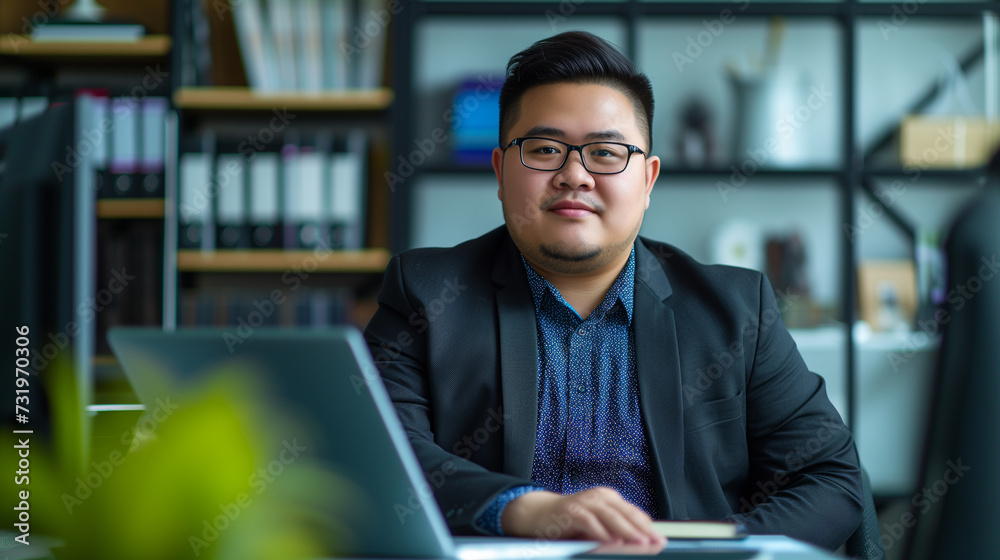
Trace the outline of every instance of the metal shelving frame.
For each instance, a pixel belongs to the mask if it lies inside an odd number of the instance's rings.
[[[891,17],[899,4],[859,2],[855,0],[838,2],[751,2],[739,14],[752,16],[823,17],[834,19],[842,32],[841,82],[839,90],[845,100],[842,145],[843,163],[839,169],[819,168],[761,171],[760,176],[834,178],[840,186],[839,223],[855,225],[855,201],[861,193],[873,194],[869,179],[903,174],[903,169],[865,170],[867,155],[862,151],[856,140],[855,116],[857,112],[856,86],[857,28],[862,18]],[[393,19],[392,78],[396,101],[390,118],[393,124],[395,154],[405,154],[415,133],[414,117],[418,112],[413,84],[415,61],[412,30],[422,18],[513,16],[537,16],[551,10],[557,13],[564,2],[509,2],[427,1],[413,0]],[[716,16],[724,9],[733,9],[735,2],[649,2],[625,0],[618,2],[572,2],[575,15],[598,15],[620,19],[625,24],[626,36],[625,52],[634,59],[636,52],[637,23],[645,18],[673,16],[685,17]],[[845,338],[847,412],[845,421],[853,431],[856,427],[857,377],[855,359],[856,351],[852,328],[855,318],[857,253],[852,242],[843,240],[839,257],[841,290],[840,317]],[[482,168],[467,169],[455,166],[429,166],[417,170],[393,192],[390,210],[393,227],[391,238],[393,251],[405,250],[409,246],[411,187],[420,174],[492,173]],[[933,3],[920,1],[918,11],[908,16],[913,18],[976,17],[987,11],[1000,11],[1000,0],[982,2]],[[928,176],[947,178],[977,178],[985,175],[981,170],[931,171]],[[669,168],[660,172],[669,175],[720,176],[728,171]],[[903,218],[890,216],[894,223],[909,231]],[[976,61],[962,60],[962,66],[965,70]],[[933,99],[933,88],[925,97]]]

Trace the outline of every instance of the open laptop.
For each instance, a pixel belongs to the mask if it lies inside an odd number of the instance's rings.
[[[360,333],[350,326],[323,330],[256,330],[238,341],[222,329],[196,329],[167,332],[158,329],[120,328],[110,330],[108,340],[141,402],[147,406],[220,372],[238,371],[254,378],[271,405],[289,415],[297,426],[295,434],[282,434],[282,439],[298,438],[323,466],[356,484],[365,496],[368,507],[351,507],[351,517],[342,520],[355,538],[350,549],[338,551],[355,557],[459,558],[463,560],[482,560],[506,558],[559,558],[594,549],[598,543],[583,541],[557,541],[487,537],[452,537]],[[330,512],[342,517],[344,512],[331,503]],[[303,438],[302,425],[314,428]]]

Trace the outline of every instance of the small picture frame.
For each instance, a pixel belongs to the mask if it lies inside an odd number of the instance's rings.
[[[858,269],[858,280],[860,311],[861,318],[871,326],[872,330],[883,331],[908,330],[914,321],[917,304],[915,267],[911,260],[872,260],[860,262]]]

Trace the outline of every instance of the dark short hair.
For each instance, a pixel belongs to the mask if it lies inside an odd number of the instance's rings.
[[[590,83],[608,86],[618,90],[628,98],[633,105],[639,128],[646,128],[647,153],[651,148],[653,108],[652,89],[648,77],[639,71],[631,60],[606,41],[590,33],[581,31],[569,31],[541,40],[511,57],[507,65],[506,78],[500,94],[499,107],[499,142],[502,147],[506,137],[519,116],[520,102],[525,92],[534,87],[554,83]]]

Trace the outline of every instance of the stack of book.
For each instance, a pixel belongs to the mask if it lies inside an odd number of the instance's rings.
[[[332,90],[373,88],[382,86],[385,51],[388,29],[393,13],[383,0],[229,0],[248,83],[253,90],[261,93],[294,91],[315,93]]]
[[[164,230],[162,219],[146,220],[98,220],[97,225],[97,237],[100,241],[96,246],[97,266],[96,293],[78,307],[77,312],[83,319],[94,318],[96,325],[97,354],[111,354],[105,335],[110,328],[125,325],[162,325],[163,246]]]
[[[230,153],[190,152],[181,155],[179,178],[179,248],[203,250],[270,248],[299,249],[360,249],[364,247],[366,137],[364,131],[358,130],[329,142],[318,142],[311,145],[288,142],[277,152],[252,152]]]
[[[122,22],[103,22],[83,20],[63,19],[54,19],[42,25],[36,26],[32,32],[32,40],[42,42],[58,42],[62,41],[71,42],[136,42],[145,35],[144,25]]]
[[[88,158],[96,172],[95,187],[99,198],[162,198],[164,194],[164,176],[166,149],[165,130],[168,101],[163,97],[112,97],[104,90],[80,90],[79,95],[87,99],[82,105],[80,138],[76,146],[69,148],[67,157],[70,165],[75,158]]]
[[[186,327],[230,326],[235,327],[305,327],[320,328],[349,323],[352,300],[351,294],[347,288],[333,289],[307,288],[294,285],[281,290],[225,289],[209,289],[187,290],[181,294],[179,324]],[[280,298],[275,299],[275,291],[280,292]]]

